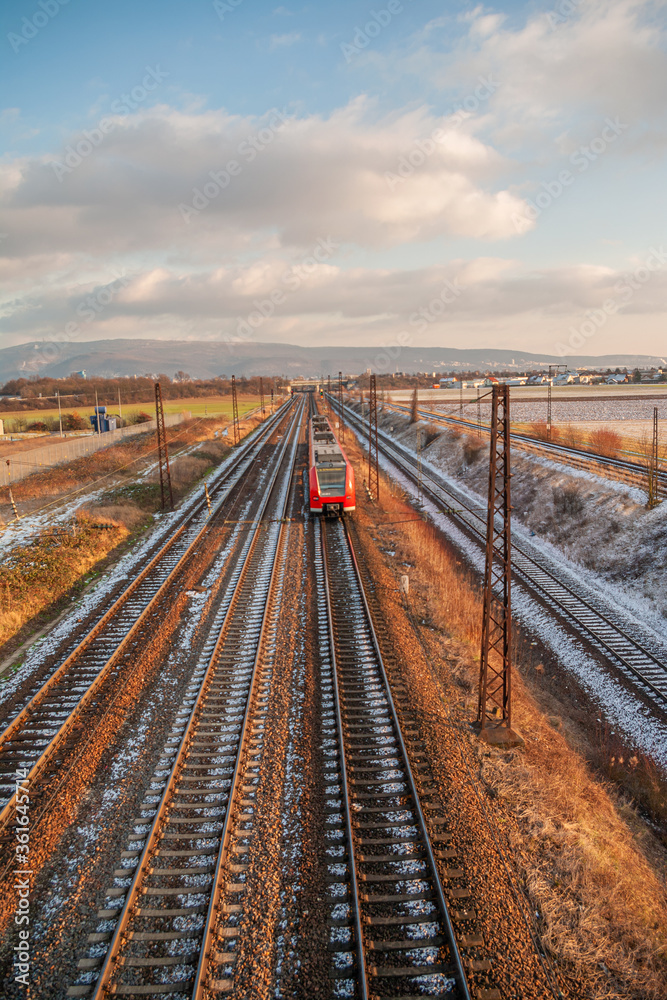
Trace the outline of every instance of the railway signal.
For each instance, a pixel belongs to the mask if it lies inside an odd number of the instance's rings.
[[[478,705],[476,728],[481,739],[489,743],[511,745],[523,742],[519,734],[512,729],[511,708],[511,643],[512,621],[511,605],[510,464],[510,426],[509,387],[505,385],[494,385],[492,389],[490,463],[489,475],[484,593]]]
[[[161,496],[161,508],[165,508],[168,494],[170,507],[173,511],[174,504],[167,444],[162,397],[160,383],[156,382],[155,387],[156,425]]]
[[[238,405],[236,387],[235,376],[232,374],[232,410],[233,432],[233,441],[234,447],[240,443],[240,433],[239,422]]]
[[[260,376],[260,408],[261,418],[264,419],[264,397],[263,380]]]

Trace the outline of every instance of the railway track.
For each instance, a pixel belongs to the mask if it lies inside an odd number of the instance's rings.
[[[645,467],[632,460],[601,456],[553,442],[540,441],[525,435],[512,432],[511,437],[512,443],[527,451],[540,455],[545,455],[554,460],[559,460],[570,466],[617,480],[640,489],[646,490],[647,475]],[[458,417],[450,417],[427,409],[419,408],[417,413],[425,419],[453,426],[462,427],[477,434],[481,431],[490,434],[490,427]],[[659,467],[657,475],[659,493],[667,497],[667,472]],[[403,413],[409,413],[409,407],[394,403],[387,403],[391,408]]]
[[[414,1000],[416,994],[469,1000],[471,995],[460,947],[467,949],[467,973],[488,972],[491,966],[485,953],[480,957],[481,940],[465,932],[476,913],[465,909],[469,892],[461,881],[465,873],[448,865],[457,852],[450,848],[443,807],[418,738],[412,730],[404,737],[351,543],[344,522],[323,520],[315,525],[320,634],[327,636],[331,682],[327,713],[331,721],[324,733],[333,735],[325,775],[330,843],[328,850],[332,915],[330,921],[331,978],[347,981],[342,995],[361,998]],[[474,995],[481,998],[501,997],[497,990],[481,988]],[[459,941],[453,930],[453,918],[459,922]]]
[[[618,613],[581,581],[564,580],[547,555],[529,552],[524,541],[517,538],[515,533],[513,540],[513,570],[517,578],[566,622],[589,640],[645,695],[664,710],[667,705],[667,650],[658,636],[654,639],[643,625],[620,608]],[[418,459],[407,449],[381,431],[379,435],[380,448],[386,458],[439,509],[480,545],[485,545],[486,525],[486,507],[475,505],[467,494],[448,483],[434,472],[419,466]],[[347,408],[348,419],[363,439],[365,425],[358,415]],[[654,643],[654,651],[648,647]]]
[[[284,556],[289,525],[284,521],[295,463],[302,406],[283,440],[275,470],[225,596],[214,620],[214,627],[192,677],[187,697],[143,804],[104,907],[98,914],[102,927],[89,938],[91,953],[78,964],[86,981],[70,987],[69,996],[146,996],[179,995],[193,999],[232,991],[236,941],[245,885],[245,857],[252,834],[255,789],[263,741],[263,724],[271,681],[272,657],[284,584]]]
[[[72,646],[64,659],[22,707],[0,735],[0,836],[13,819],[16,794],[14,778],[17,767],[27,770],[31,789],[50,772],[61,769],[64,758],[85,731],[85,710],[95,703],[103,687],[133,667],[126,657],[130,646],[140,632],[151,627],[151,623],[193,552],[202,541],[210,522],[255,461],[262,448],[287,417],[284,409],[277,414],[253,440],[235,456],[223,475],[211,489],[211,513],[205,497],[200,498],[175,524],[172,532],[105,613]]]

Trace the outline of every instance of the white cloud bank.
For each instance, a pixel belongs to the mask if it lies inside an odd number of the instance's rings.
[[[552,351],[608,300],[619,301],[581,351],[592,354],[624,349],[630,336],[634,350],[658,351],[667,300],[665,277],[656,270],[625,299],[618,290],[624,271],[577,262],[574,233],[571,265],[544,269],[520,260],[521,236],[542,223],[526,200],[535,195],[521,173],[526,163],[558,163],[604,114],[625,117],[635,129],[641,115],[642,141],[663,134],[667,72],[663,25],[648,16],[649,6],[627,0],[558,0],[572,15],[533,14],[521,28],[510,28],[502,15],[479,8],[466,16],[466,35],[444,54],[433,25],[382,68],[382,56],[368,55],[384,72],[422,74],[433,85],[451,89],[453,80],[478,101],[470,115],[437,116],[423,106],[381,115],[373,101],[362,96],[325,117],[273,109],[259,120],[218,110],[177,110],[164,104],[141,113],[110,116],[72,136],[50,155],[9,159],[0,166],[0,204],[3,212],[0,273],[8,288],[0,327],[3,345],[51,335],[82,319],[81,338],[124,336],[209,337],[247,335],[269,340],[384,343],[406,329],[422,344],[502,346]],[[477,241],[477,256],[424,267],[372,267],[374,254],[413,245],[458,240]],[[106,298],[110,287],[115,291],[99,310],[85,305],[89,296]],[[351,267],[352,252],[370,263]],[[648,247],[626,270],[643,263]]]

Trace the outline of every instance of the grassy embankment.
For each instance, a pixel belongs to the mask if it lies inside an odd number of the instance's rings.
[[[543,918],[542,940],[550,952],[594,986],[591,996],[661,998],[667,995],[667,902],[663,883],[667,865],[667,783],[651,761],[597,737],[589,718],[568,704],[568,692],[556,686],[562,699],[532,681],[542,679],[545,665],[535,661],[536,651],[527,639],[518,643],[513,690],[514,721],[527,740],[524,749],[510,753],[483,745],[470,735],[469,724],[475,713],[481,619],[481,589],[432,525],[419,520],[397,524],[415,513],[384,477],[381,504],[369,508],[377,544],[392,555],[384,557],[396,579],[409,567],[412,616],[435,630],[422,629],[424,640],[433,645],[435,685],[444,681],[442,705],[476,763],[483,796],[492,789],[494,819],[528,891],[532,906]],[[346,448],[356,465],[360,496],[364,473],[359,448],[348,437]]]
[[[165,400],[163,404],[165,414],[188,412],[194,417],[205,416],[215,416],[231,418],[232,410],[232,401],[230,396],[213,396]],[[53,425],[53,429],[58,429],[58,407],[46,409],[22,410],[10,410],[0,413],[0,417],[4,422],[5,434],[27,429],[33,421],[47,422]],[[143,413],[151,417],[155,417],[155,409],[151,402],[140,402],[122,405],[122,414],[125,422],[133,422],[138,414]],[[259,396],[238,396],[239,414],[241,418],[259,405]],[[89,418],[94,412],[94,406],[83,406],[79,407],[62,407],[62,416],[77,413],[89,424]],[[100,405],[106,405],[110,414],[118,414],[118,403],[100,399]]]
[[[112,561],[119,557],[140,533],[149,527],[160,504],[160,486],[155,470],[138,476],[155,458],[155,434],[137,436],[66,465],[57,466],[22,480],[13,486],[13,494],[20,513],[39,510],[53,502],[64,503],[68,496],[94,489],[105,489],[94,500],[80,507],[67,523],[38,533],[28,543],[15,546],[0,565],[0,659],[5,658],[62,610]],[[225,418],[198,418],[166,430],[171,457],[171,475],[176,503],[229,452],[226,439],[214,439],[214,433],[229,424]],[[13,516],[6,487],[0,490],[0,508],[7,521]],[[242,436],[258,424],[255,417],[240,424]],[[186,448],[189,454],[177,454]]]

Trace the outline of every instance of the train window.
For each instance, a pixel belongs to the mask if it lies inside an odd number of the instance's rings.
[[[340,468],[317,469],[317,475],[320,492],[322,494],[333,494],[337,492],[342,493],[345,489],[345,478],[346,468],[343,464]]]

